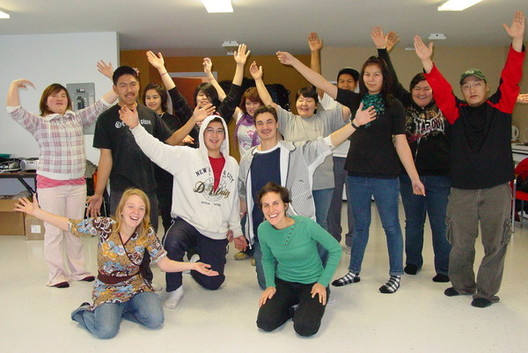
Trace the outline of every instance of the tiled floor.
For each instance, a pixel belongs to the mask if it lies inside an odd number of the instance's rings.
[[[69,289],[48,288],[44,285],[48,271],[42,255],[43,241],[28,241],[18,236],[0,236],[0,342],[2,352],[148,352],[326,352],[528,352],[528,225],[523,229],[517,227],[508,251],[499,303],[485,309],[478,309],[470,306],[471,297],[447,298],[442,292],[448,285],[430,281],[433,276],[430,231],[426,229],[425,262],[424,269],[415,276],[404,275],[401,289],[394,295],[379,294],[378,288],[387,278],[388,267],[385,240],[377,214],[373,211],[374,216],[370,240],[364,262],[361,282],[340,288],[332,288],[332,303],[328,306],[320,332],[314,337],[306,339],[295,335],[290,321],[274,333],[259,332],[255,324],[260,292],[257,286],[253,268],[248,261],[235,262],[232,257],[234,249],[229,254],[226,274],[228,279],[219,291],[205,291],[188,276],[184,277],[185,295],[177,309],[165,311],[165,324],[161,330],[149,330],[124,320],[117,338],[108,341],[97,340],[70,319],[70,312],[82,302],[90,300],[91,283],[73,283]],[[85,239],[85,248],[90,270],[96,271],[96,239]],[[335,277],[346,273],[349,256],[344,254]],[[163,275],[155,268],[155,283],[164,284]],[[476,257],[479,263],[482,254],[480,243]]]

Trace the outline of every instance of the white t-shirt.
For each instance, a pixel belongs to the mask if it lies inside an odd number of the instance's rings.
[[[349,140],[344,141],[342,144],[335,148],[334,148],[332,152],[334,157],[346,158],[347,156],[350,144]],[[319,102],[321,105],[325,110],[329,110],[333,109],[337,106],[337,102],[331,97],[328,94],[324,93],[322,98],[321,98]]]

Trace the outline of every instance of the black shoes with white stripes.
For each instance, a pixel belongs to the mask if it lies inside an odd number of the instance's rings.
[[[390,294],[394,293],[399,289],[400,285],[401,276],[398,275],[394,276],[391,275],[388,281],[382,286],[379,289],[380,292],[386,294]]]
[[[334,286],[340,287],[348,284],[355,283],[360,281],[360,278],[359,273],[354,273],[349,271],[347,274],[340,278],[333,281],[332,284]]]
[[[390,294],[394,293],[398,290],[400,286],[401,276],[397,275],[393,276],[390,276],[389,280],[383,285],[379,289],[380,292],[386,294]],[[355,273],[350,271],[347,274],[333,281],[332,285],[337,287],[344,286],[349,284],[356,283],[360,281],[360,277],[359,273]]]

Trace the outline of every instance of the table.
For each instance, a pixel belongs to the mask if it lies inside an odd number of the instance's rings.
[[[36,185],[36,172],[1,172],[0,175],[0,179],[18,179],[18,180],[29,192],[33,194],[36,192],[24,179],[25,178],[30,178],[34,179],[34,185]]]

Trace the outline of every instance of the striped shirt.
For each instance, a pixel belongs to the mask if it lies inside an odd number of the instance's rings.
[[[50,114],[42,117],[27,111],[21,107],[7,107],[7,111],[12,118],[34,136],[40,148],[39,163],[37,170],[37,174],[56,180],[66,180],[84,177],[86,159],[84,147],[83,127],[91,125],[103,111],[111,105],[101,99],[93,104],[77,112],[68,110],[64,115],[56,114]]]

